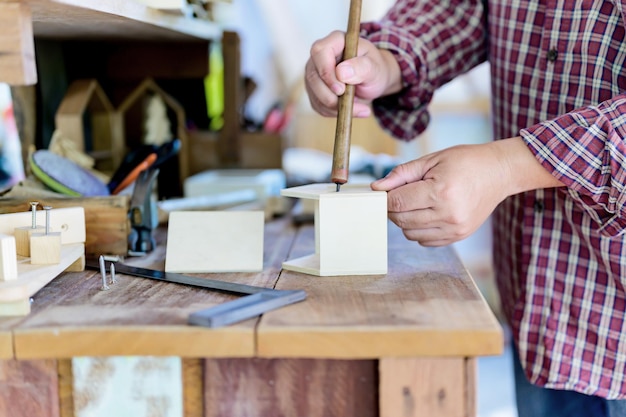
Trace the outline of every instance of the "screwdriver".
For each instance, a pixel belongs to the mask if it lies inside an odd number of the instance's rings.
[[[351,140],[351,133],[353,109],[353,104],[355,93],[355,85],[346,85],[344,94],[339,97],[337,118],[333,156],[333,160],[331,176],[331,181],[337,185],[336,192],[340,192],[340,186],[348,181],[350,144]],[[342,58],[342,61],[356,57],[360,28],[361,0],[351,0],[350,5],[347,30],[345,36],[345,46]]]

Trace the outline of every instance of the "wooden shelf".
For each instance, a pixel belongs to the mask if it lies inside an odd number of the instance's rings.
[[[178,14],[151,8],[142,3],[131,1],[64,0],[26,0],[21,3],[26,3],[31,9],[34,36],[59,39],[69,38],[74,39],[122,39],[145,40],[187,40],[194,38],[207,40],[219,38],[221,32],[217,25],[207,20],[188,18]]]
[[[136,1],[60,0],[0,0],[0,81],[13,85],[32,85],[37,83],[37,75],[34,43],[35,39],[77,40],[86,41],[97,40],[112,41],[117,40],[162,42],[204,42],[221,38],[221,30],[218,25],[207,20],[186,17],[181,14],[152,8]]]

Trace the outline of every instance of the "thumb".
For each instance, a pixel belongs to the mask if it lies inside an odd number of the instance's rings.
[[[397,166],[385,176],[385,177],[375,181],[371,185],[371,189],[378,191],[388,191],[397,188],[406,184],[421,180],[424,174],[424,164],[419,159],[414,161],[408,162]]]

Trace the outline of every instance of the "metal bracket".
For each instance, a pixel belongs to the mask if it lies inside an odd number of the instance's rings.
[[[255,317],[269,311],[301,301],[306,300],[306,292],[302,290],[277,290],[268,288],[228,282],[173,273],[137,267],[116,263],[115,268],[116,272],[132,276],[146,278],[161,281],[187,285],[208,289],[243,295],[241,298],[192,313],[188,318],[188,324],[213,328],[224,326]],[[89,260],[85,266],[90,269],[100,270],[100,265]]]

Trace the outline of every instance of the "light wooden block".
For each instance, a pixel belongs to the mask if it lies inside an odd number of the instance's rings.
[[[340,192],[336,192],[336,184],[311,184],[281,190],[283,196],[314,200],[315,204],[314,212],[315,234],[315,253],[299,258],[286,261],[282,265],[284,269],[320,276],[353,275],[374,275],[387,273],[387,193],[383,191],[372,191],[368,184],[350,185],[342,185]]]
[[[61,257],[61,235],[59,231],[55,233],[50,233],[46,234],[38,233],[32,234],[30,241],[31,253],[31,264],[36,265],[41,265],[56,264],[60,263]]]
[[[262,271],[263,264],[264,212],[259,211],[177,211],[170,213],[168,227],[165,268],[166,272],[194,273],[207,272],[243,272]]]
[[[54,208],[50,210],[50,230],[61,232],[62,244],[83,243],[86,241],[85,214],[85,209],[80,206],[76,207],[68,207]],[[0,214],[0,233],[5,234],[14,234],[16,228],[32,228],[32,211],[24,211],[22,212]],[[36,222],[39,226],[38,233],[44,231],[45,217],[45,210],[38,210],[36,213]],[[108,210],[103,216],[109,216]]]
[[[0,2],[0,80],[12,85],[33,85],[37,83],[37,76],[32,21],[30,8],[25,2]]]
[[[45,228],[41,226],[36,226],[36,228],[32,228],[32,226],[24,226],[22,227],[18,227],[14,229],[14,233],[16,245],[16,254],[20,256],[26,257],[30,257],[30,240],[33,233],[43,233],[45,230]]]
[[[17,271],[17,265],[16,244],[14,236],[0,234],[0,281],[8,281],[17,279],[18,274]]]

